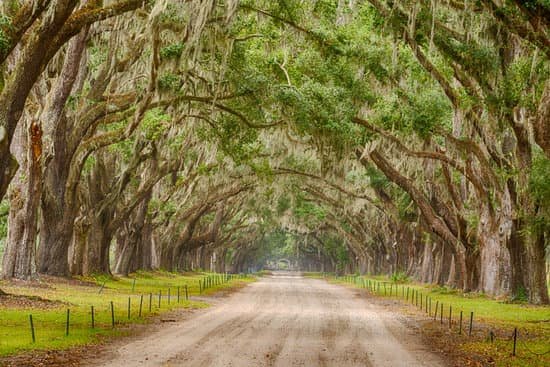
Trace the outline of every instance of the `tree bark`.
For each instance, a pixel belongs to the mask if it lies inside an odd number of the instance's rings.
[[[67,176],[69,172],[71,160],[67,153],[63,135],[53,138],[55,153],[52,158],[45,167],[43,193],[41,203],[40,228],[40,244],[38,254],[38,273],[60,276],[69,276],[68,251],[73,235],[73,224],[79,209],[74,205],[67,205],[66,198],[66,188]],[[60,133],[64,130],[60,126]],[[64,122],[65,118],[60,120]]]
[[[508,295],[511,290],[512,267],[510,254],[507,244],[511,234],[512,218],[508,215],[509,211],[502,207],[499,215],[485,206],[481,210],[478,238],[480,242],[480,269],[479,290],[489,295],[495,296]],[[510,202],[502,204],[504,206],[510,206]]]
[[[110,267],[110,246],[113,238],[113,234],[106,230],[109,221],[112,220],[110,213],[105,212],[100,215],[92,217],[86,243],[87,244],[83,263],[83,275],[104,274],[111,274]]]
[[[74,0],[58,0],[53,6],[50,16],[42,17],[33,32],[29,34],[14,67],[4,87],[0,93],[0,201],[4,196],[12,177],[13,169],[13,159],[9,151],[10,146],[16,127],[23,112],[27,97],[46,64],[54,54],[48,51],[56,35],[70,15],[78,1]]]
[[[70,264],[69,265],[71,275],[84,275],[84,261],[85,255],[87,248],[87,239],[89,227],[88,219],[82,215],[75,220],[74,226],[73,239],[69,251]]]
[[[546,274],[546,265],[545,240],[543,234],[521,232],[520,236],[524,242],[525,254],[527,266],[527,287],[529,302],[533,304],[546,304],[550,303],[548,292]]]
[[[538,112],[534,124],[534,132],[535,140],[545,153],[547,158],[550,159],[550,80],[546,80],[545,87],[541,99],[539,103]]]
[[[37,211],[40,200],[41,174],[40,169],[40,157],[42,153],[42,132],[40,126],[31,122],[28,127],[24,124],[20,124],[16,130],[15,137],[13,143],[14,154],[19,161],[19,171],[10,191],[10,208],[7,245],[3,260],[2,277],[7,278],[30,279],[34,271],[34,260],[37,231]]]
[[[41,229],[38,262],[38,272],[51,275],[66,276],[70,274],[68,258],[68,253],[73,237],[73,225],[78,209],[71,197],[72,192],[67,195],[67,182],[76,142],[72,138],[74,127],[67,119],[64,112],[64,107],[77,78],[86,43],[88,29],[87,27],[68,45],[63,67],[54,87],[48,95],[46,105],[41,117],[47,136],[52,140],[45,153],[43,178],[44,177],[40,224]]]
[[[151,255],[150,229],[147,223],[147,213],[149,202],[152,196],[150,191],[145,200],[142,201],[136,210],[135,214],[123,225],[122,233],[117,238],[119,249],[117,256],[114,272],[118,274],[127,275],[131,272],[139,269],[150,268],[151,264],[150,254]]]

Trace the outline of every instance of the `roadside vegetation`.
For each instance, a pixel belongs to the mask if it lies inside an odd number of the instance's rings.
[[[505,367],[541,367],[550,365],[550,307],[531,305],[524,301],[514,301],[507,299],[495,299],[479,293],[464,293],[458,290],[434,285],[414,282],[398,277],[398,282],[387,276],[345,276],[337,277],[320,273],[306,273],[307,277],[324,278],[333,283],[362,289],[371,287],[368,293],[380,298],[397,300],[403,304],[401,311],[408,314],[425,317],[425,322],[421,323],[423,332],[430,338],[437,337],[440,343],[452,343],[458,346],[459,352],[466,355],[470,354],[472,366],[480,366],[491,365]],[[516,356],[512,356],[513,348],[513,333],[515,327],[518,331],[518,338]],[[443,304],[443,324],[441,320],[439,308],[435,321],[434,317],[436,301],[439,307]],[[472,335],[468,337],[470,312],[474,313]],[[416,299],[412,296],[417,292],[423,300],[422,310],[417,306]],[[460,311],[463,312],[462,334],[458,336]],[[448,329],[449,306],[452,306],[452,328]],[[426,296],[431,302],[431,312],[426,313]],[[492,342],[491,332],[494,336]]]
[[[122,324],[129,295],[133,311],[140,293],[169,287],[168,280],[143,281],[142,290],[125,281],[110,281],[111,274],[129,275],[139,271],[199,271],[240,273],[260,270],[268,260],[295,268],[343,273],[395,274],[394,281],[430,281],[434,286],[424,290],[446,302],[453,296],[472,303],[471,292],[536,305],[549,305],[548,281],[550,248],[550,0],[422,0],[200,0],[112,0],[108,1],[48,0],[0,0],[0,278],[16,282],[42,279],[43,289],[0,283],[0,305],[23,293],[62,303],[36,313],[37,342],[61,347],[108,333],[110,300]],[[28,331],[28,312],[2,315],[2,322],[16,319],[1,336],[7,351],[25,347],[17,343]],[[542,309],[513,304],[510,312],[479,306],[480,318],[496,313],[507,322],[523,322],[536,332],[550,317],[531,322],[514,313]],[[98,331],[86,330],[87,310],[98,300]],[[73,280],[66,280],[67,287],[47,283],[50,277],[71,277],[85,282],[73,291]],[[64,312],[69,305],[75,329],[64,339]],[[106,280],[104,292],[93,293]]]
[[[299,259],[301,269],[391,274],[397,269],[412,278],[495,296],[510,295],[533,304],[550,304],[546,282],[550,221],[550,8],[548,0],[517,1],[275,0],[182,1],[124,0],[94,3],[82,9],[76,1],[12,0],[0,2],[0,241],[3,247],[1,277],[27,280],[40,276],[89,276],[93,274],[126,274],[141,270],[207,270],[236,273],[261,268],[273,243],[282,243],[281,254]]]
[[[146,323],[153,317],[178,309],[195,309],[207,307],[208,303],[198,300],[186,299],[185,286],[189,297],[208,294],[241,286],[255,279],[250,276],[233,275],[233,280],[222,281],[224,274],[195,272],[191,273],[156,272],[138,272],[127,277],[113,277],[99,276],[70,280],[54,278],[42,280],[38,282],[1,282],[2,288],[10,294],[0,300],[0,357],[31,350],[45,350],[64,349],[79,345],[96,343],[108,337],[128,334],[132,324]],[[209,276],[218,280],[202,292],[199,286]],[[33,344],[29,317],[32,313],[36,341]],[[66,335],[67,309],[70,309],[69,320],[69,336]],[[115,328],[112,325],[111,302],[113,302]],[[142,316],[139,316],[140,301],[143,294]],[[94,328],[92,328],[91,310],[94,306]],[[130,298],[130,314],[128,317],[128,302]]]

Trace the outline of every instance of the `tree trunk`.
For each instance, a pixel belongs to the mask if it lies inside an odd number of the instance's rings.
[[[5,136],[5,128],[0,124],[0,153],[6,154],[5,158],[0,159],[0,200],[3,199],[9,186],[9,185],[16,173],[18,168],[17,160],[9,152],[8,146],[9,142]]]
[[[147,218],[143,227],[142,232],[141,241],[141,245],[139,249],[137,258],[141,260],[134,270],[134,271],[139,269],[146,270],[151,270],[153,267],[153,225],[150,218]]]
[[[56,214],[53,210],[49,215],[42,212],[40,223],[41,230],[40,235],[40,241],[38,261],[38,266],[37,268],[39,273],[57,276],[69,276],[70,274],[68,263],[68,250],[71,243],[72,235],[72,230],[74,215],[65,212],[66,216],[63,216],[59,210]]]
[[[483,292],[492,296],[500,296],[509,294],[511,290],[512,266],[510,253],[507,244],[510,239],[513,225],[512,218],[511,199],[507,190],[505,190],[500,197],[500,206],[496,209],[489,207],[489,204],[483,203],[480,206],[480,220],[477,237],[480,243],[480,273],[478,289]]]
[[[118,254],[114,271],[118,274],[128,275],[130,272],[146,267],[150,268],[150,246],[151,246],[149,233],[146,230],[146,223],[148,206],[151,196],[150,192],[146,199],[141,202],[136,210],[136,212],[125,224],[121,234],[118,239],[120,253]]]
[[[103,204],[112,189],[112,180],[116,172],[116,163],[111,156],[107,156],[102,149],[93,155],[96,159],[94,164],[87,177],[87,190],[84,194],[87,205],[85,209],[89,220],[89,229],[87,233],[83,272],[86,275],[97,274],[111,274],[110,267],[110,248],[115,232],[111,225],[114,220],[116,209],[115,203]]]
[[[538,206],[531,194],[526,188],[529,187],[529,182],[532,166],[532,148],[529,138],[529,132],[526,127],[526,121],[519,119],[511,122],[517,140],[516,149],[516,153],[518,164],[518,174],[517,187],[522,189],[517,191],[516,205],[515,209],[519,217],[516,223],[518,226],[517,230],[518,236],[523,245],[525,261],[528,269],[518,269],[518,271],[524,270],[526,274],[525,283],[528,293],[529,302],[535,304],[547,304],[550,302],[546,280],[545,255],[545,230],[534,230],[530,222],[539,217]],[[513,199],[515,197],[513,187],[509,185],[509,189],[512,194]]]
[[[525,246],[525,255],[527,259],[527,285],[529,302],[533,304],[547,304],[550,302],[546,280],[546,268],[545,247],[545,243],[543,234],[522,233]]]
[[[73,226],[77,211],[75,207],[70,205],[66,205],[65,198],[65,185],[70,163],[61,146],[56,154],[45,168],[43,192],[41,204],[40,229],[40,243],[38,253],[38,272],[45,274],[59,276],[69,276],[68,255],[68,250],[73,237]]]
[[[422,259],[422,263],[420,275],[420,281],[426,283],[433,283],[434,267],[434,261],[433,246],[434,246],[433,242],[429,241],[424,244],[424,247]]]
[[[535,120],[534,125],[534,134],[535,140],[545,153],[547,158],[550,159],[550,80],[547,80],[545,84],[545,88],[539,104],[538,113]]]
[[[86,250],[84,254],[83,269],[83,275],[104,274],[111,274],[110,267],[110,246],[114,235],[107,230],[109,221],[113,219],[109,210],[104,210],[102,213],[96,216],[92,216],[86,243]]]
[[[511,289],[510,285],[511,279],[511,260],[509,251],[506,245],[506,239],[503,239],[498,232],[498,227],[491,218],[483,224],[483,218],[481,226],[486,228],[486,230],[482,229],[486,234],[479,236],[481,242],[480,247],[480,269],[479,290],[492,296],[508,295]]]
[[[84,275],[84,261],[85,255],[87,248],[87,240],[89,225],[86,218],[81,216],[76,219],[74,226],[75,227],[73,237],[72,243],[69,250],[70,266],[70,271],[72,275]]]
[[[0,201],[4,196],[15,170],[12,157],[9,151],[12,138],[18,124],[28,96],[36,81],[42,73],[44,67],[65,42],[54,45],[53,41],[78,2],[73,0],[62,2],[57,2],[53,5],[48,15],[37,20],[31,30],[26,33],[25,42],[21,43],[21,51],[13,61],[13,67],[8,78],[0,92]]]
[[[39,126],[32,123],[27,132],[27,127],[22,124],[17,128],[14,141],[14,152],[20,163],[20,170],[10,192],[10,208],[7,245],[3,260],[2,277],[7,278],[29,279],[34,272],[33,265],[37,232],[37,212],[40,199],[41,176],[39,163],[42,150],[42,132]]]

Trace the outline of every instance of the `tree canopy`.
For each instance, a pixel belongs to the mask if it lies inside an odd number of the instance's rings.
[[[550,3],[542,0],[523,1],[293,0],[140,0],[77,1],[13,0],[0,4],[0,240],[4,247],[2,276],[28,279],[42,273],[61,276],[114,272],[125,274],[140,269],[161,268],[171,270],[206,268],[218,271],[243,271],[287,255],[307,270],[393,274],[401,271],[420,280],[498,296],[525,296],[531,303],[548,303],[546,264],[550,232]]]

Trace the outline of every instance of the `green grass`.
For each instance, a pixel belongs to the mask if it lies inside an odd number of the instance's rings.
[[[194,273],[184,274],[164,272],[140,272],[127,277],[109,277],[101,276],[81,279],[84,284],[78,285],[73,283],[59,282],[47,283],[45,287],[12,285],[8,283],[0,283],[1,288],[8,293],[14,295],[34,296],[54,302],[46,308],[8,308],[0,306],[0,356],[10,355],[30,350],[64,349],[74,346],[97,342],[105,337],[127,334],[129,330],[128,325],[132,323],[145,323],[148,317],[178,308],[202,308],[208,305],[203,302],[185,300],[185,285],[187,285],[189,296],[197,296],[199,292],[199,280],[203,281],[206,276],[217,277],[218,283],[202,292],[203,295],[233,287],[240,283],[253,281],[253,277],[221,282],[222,276],[208,273]],[[36,342],[32,343],[29,317],[32,313],[36,338]],[[66,336],[66,310],[70,308],[69,336]],[[115,317],[115,328],[111,327],[111,301],[113,302]],[[91,306],[94,306],[95,328],[91,329]],[[141,296],[143,294],[142,317],[138,316]],[[128,318],[128,299],[130,299],[130,318]],[[177,291],[180,286],[180,301],[178,304]],[[168,289],[170,289],[170,303],[168,303]],[[159,308],[159,290],[162,294]]]
[[[510,303],[490,298],[481,294],[465,293],[452,289],[417,283],[396,283],[384,276],[355,277],[335,277],[329,276],[328,280],[334,283],[363,288],[364,281],[369,281],[374,290],[373,294],[380,297],[399,299],[409,306],[409,311],[425,313],[426,296],[431,299],[433,316],[436,302],[444,307],[444,327],[448,327],[449,306],[452,306],[453,328],[457,328],[460,312],[463,312],[464,328],[467,328],[470,312],[474,312],[474,337],[468,338],[465,334],[460,346],[464,352],[475,352],[485,356],[489,356],[495,360],[495,366],[510,367],[526,366],[535,367],[541,367],[550,365],[550,352],[542,356],[537,356],[530,352],[543,353],[550,350],[550,307]],[[518,328],[519,333],[516,358],[511,356],[513,328]],[[411,302],[413,291],[422,296],[424,308],[422,312]],[[497,339],[492,344],[488,339],[488,333],[492,328],[497,332]],[[323,274],[307,274],[312,277],[323,278]],[[408,302],[406,298],[407,288],[409,292]],[[475,328],[481,324],[483,328]],[[387,289],[384,292],[384,283]],[[390,297],[390,285],[392,293]]]

